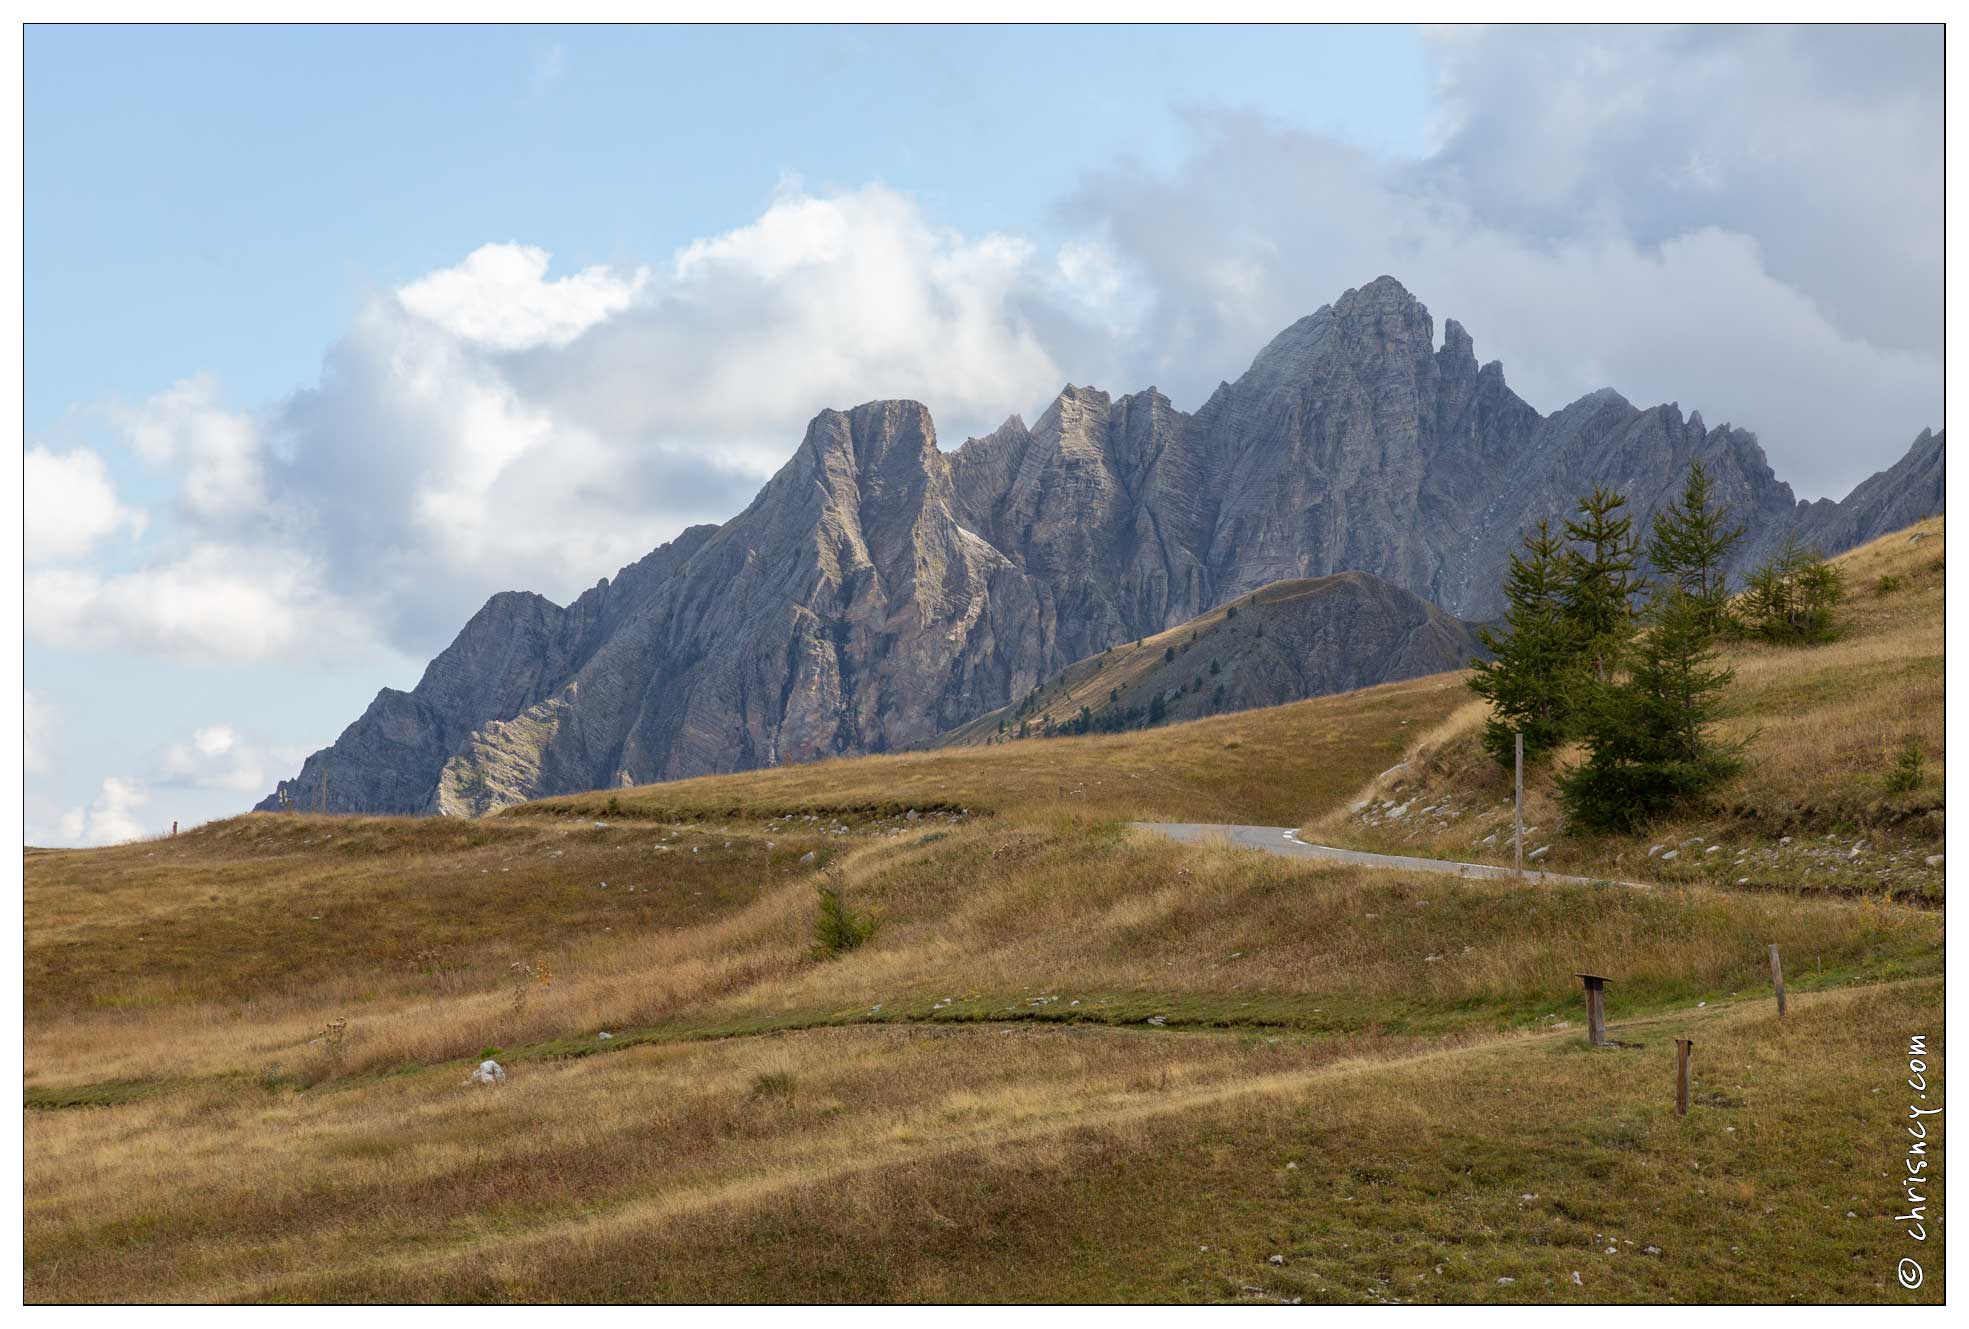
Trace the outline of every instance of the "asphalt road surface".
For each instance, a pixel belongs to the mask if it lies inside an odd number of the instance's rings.
[[[1514,879],[1518,874],[1510,867],[1376,853],[1310,844],[1299,840],[1293,828],[1228,824],[1135,822],[1134,828],[1156,832],[1185,843],[1225,842],[1235,847],[1259,850],[1291,858],[1319,860],[1377,868],[1421,871],[1478,879]],[[1610,882],[1596,879],[1529,870],[1524,875],[1527,880],[1567,884],[1608,884],[1639,887],[1640,883]]]

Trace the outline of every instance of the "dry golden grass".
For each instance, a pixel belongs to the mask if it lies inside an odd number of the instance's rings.
[[[1590,963],[1620,974],[1635,1008],[1719,996],[1756,982],[1766,941],[1811,958],[1806,984],[1931,972],[1939,962],[1939,921],[1912,909],[1800,904],[1759,896],[1612,893],[1581,887],[1531,890],[1309,865],[1263,855],[1190,849],[1115,825],[988,823],[831,845],[851,905],[882,919],[877,943],[822,963],[810,955],[815,904],[811,869],[753,891],[708,889],[697,910],[545,933],[452,981],[413,968],[375,969],[371,950],[351,946],[337,968],[296,940],[295,962],[318,976],[267,1000],[210,1000],[148,972],[142,948],[126,949],[127,981],[150,999],[38,1015],[28,1029],[29,1093],[58,1100],[110,1083],[237,1075],[299,1082],[474,1058],[486,1046],[549,1056],[594,1050],[604,1029],[615,1043],[846,1021],[1033,1019],[1218,1026],[1276,1025],[1336,1032],[1514,1027],[1569,1008],[1573,970]],[[712,855],[667,856],[643,870],[650,893],[691,899]],[[375,946],[409,950],[420,911],[385,909]],[[566,842],[593,837],[631,861],[662,831],[568,832]],[[554,975],[551,986],[526,983],[521,1007],[504,956],[522,952]],[[533,900],[542,890],[518,859],[499,890]],[[30,926],[27,963],[45,972],[47,940]],[[316,1039],[333,1019],[350,1022],[333,1055]]]
[[[1527,771],[1527,826],[1545,828],[1527,846],[1552,845],[1537,866],[1587,875],[1748,885],[1939,898],[1943,874],[1924,860],[1942,849],[1945,782],[1944,681],[1944,523],[1936,517],[1842,555],[1849,593],[1838,615],[1841,637],[1830,644],[1806,647],[1735,643],[1724,656],[1735,672],[1718,737],[1745,744],[1745,770],[1710,806],[1629,837],[1570,837],[1551,833],[1561,819],[1547,769]],[[1306,838],[1356,847],[1492,862],[1509,862],[1511,776],[1484,757],[1476,741],[1485,713],[1482,702],[1468,702],[1410,747],[1404,766],[1366,784],[1355,796],[1305,819]],[[1390,798],[1419,808],[1451,801],[1458,811],[1447,823],[1363,825],[1352,810],[1363,799]],[[1912,792],[1889,792],[1886,778],[1910,740],[1924,755],[1923,784]],[[1726,847],[1722,854],[1680,854],[1666,865],[1646,852],[1653,845],[1677,846],[1694,835]],[[1857,860],[1849,856],[1850,845],[1863,838],[1870,846]],[[1569,750],[1556,757],[1561,766],[1581,755]],[[1837,852],[1826,846],[1826,835],[1839,836]],[[1792,836],[1796,847],[1774,843]]]
[[[847,759],[536,801],[510,810],[505,816],[757,819],[796,814],[890,815],[908,810],[961,809],[1001,815],[1071,813],[1097,818],[1186,820],[1294,824],[1311,808],[1325,807],[1401,757],[1410,733],[1433,725],[1467,698],[1459,675],[1440,675],[1292,704],[1126,734],[1024,742],[991,747]]]
[[[1937,982],[1803,997],[1781,1028],[1763,1001],[1614,1024],[1625,1050],[1588,1053],[1574,1030],[1473,1042],[1261,1040],[1158,1031],[1022,1028],[815,1030],[717,1045],[666,1046],[528,1068],[489,1091],[437,1070],[307,1096],[229,1084],[165,1100],[29,1117],[25,1250],[28,1300],[1372,1300],[1937,1300],[1945,1284],[1937,1247],[1924,1294],[1891,1298],[1894,1261],[1910,1247],[1893,1220],[1906,1032],[1942,1033]],[[1698,1039],[1694,1108],[1686,1121],[1671,1115],[1671,1035]]]

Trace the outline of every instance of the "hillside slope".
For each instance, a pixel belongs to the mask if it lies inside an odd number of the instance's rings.
[[[1746,743],[1744,771],[1709,806],[1627,837],[1569,836],[1552,791],[1551,768],[1533,769],[1527,777],[1527,849],[1553,871],[1868,894],[1890,892],[1938,900],[1943,888],[1945,816],[1945,522],[1938,516],[1882,537],[1833,560],[1846,574],[1846,596],[1836,615],[1839,639],[1811,647],[1732,642],[1723,654],[1736,676],[1726,693],[1718,737]],[[1419,738],[1399,766],[1362,789],[1346,808],[1307,818],[1306,837],[1361,848],[1495,862],[1511,861],[1510,778],[1478,746],[1484,706],[1472,697],[1443,726]],[[1910,742],[1921,755],[1921,778],[1913,789],[1894,790],[1888,780]],[[1562,751],[1559,765],[1578,757]]]
[[[495,596],[410,693],[389,690],[260,807],[473,815],[533,797],[907,748],[1012,702],[1075,660],[1167,629],[1272,582],[1360,570],[1462,616],[1494,613],[1500,575],[1523,526],[1603,482],[1625,491],[1640,524],[1677,491],[1692,459],[1707,463],[1721,499],[1748,525],[1745,565],[1793,532],[1840,547],[1941,507],[1943,439],[1925,433],[1902,460],[1838,503],[1798,503],[1751,434],[1667,404],[1643,409],[1604,389],[1544,417],[1508,388],[1501,364],[1479,364],[1468,332],[1446,320],[1439,348],[1430,311],[1391,277],[1380,277],[1286,328],[1192,414],[1152,389],[1123,396],[1069,384],[1030,428],[1018,417],[946,454],[922,404],[887,400],[816,414],[794,454],[744,511],[719,528],[695,528],[563,609],[534,596]]]
[[[1013,705],[994,710],[933,740],[936,747],[1000,742],[1031,735],[1117,731],[1281,704],[1456,669],[1481,651],[1472,628],[1414,596],[1366,574],[1346,573],[1330,577],[1277,582],[1161,633],[1110,648],[1055,674]]]
[[[1876,1300],[1905,1242],[1873,1159],[1906,1107],[1877,1088],[1917,1028],[1941,1038],[1942,919],[1936,911],[1749,893],[1615,891],[1425,879],[1162,842],[1107,820],[1131,800],[1035,782],[1007,791],[1005,757],[1152,754],[1175,735],[1199,759],[1157,793],[1180,815],[1240,757],[1226,726],[1336,703],[1325,700],[1132,735],[978,748],[691,782],[703,816],[608,821],[524,811],[478,821],[252,816],[142,845],[32,855],[26,864],[24,1266],[28,1300],[685,1301],[1059,1301]],[[993,816],[792,813],[813,797],[867,797],[896,775],[970,767],[978,790],[1007,794]],[[881,927],[858,949],[817,953],[814,885],[828,880]],[[1584,1048],[1573,970],[1613,973],[1615,1051]],[[1799,958],[1782,1024],[1762,995],[1768,942]],[[1691,1115],[1673,1115],[1672,1037],[1701,1046]],[[490,1054],[508,1079],[488,1088],[466,1078]]]

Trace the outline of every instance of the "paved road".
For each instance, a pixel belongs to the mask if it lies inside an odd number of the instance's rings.
[[[1469,878],[1514,879],[1517,874],[1509,867],[1368,852],[1310,844],[1299,840],[1293,828],[1226,824],[1135,822],[1134,828],[1156,832],[1186,843],[1223,841],[1237,847],[1255,849],[1287,857],[1322,860],[1370,867],[1415,870]],[[1640,883],[1600,882],[1596,879],[1529,870],[1524,874],[1528,880],[1572,884],[1612,884],[1646,889]]]

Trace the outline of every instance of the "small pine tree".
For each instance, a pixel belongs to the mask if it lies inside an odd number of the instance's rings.
[[[1578,733],[1589,754],[1581,764],[1561,772],[1557,779],[1559,798],[1570,818],[1589,830],[1624,831],[1667,813],[1713,789],[1741,769],[1740,746],[1719,743],[1711,733],[1721,694],[1734,672],[1719,666],[1705,606],[1676,586],[1658,594],[1648,609],[1648,626],[1626,653],[1626,677],[1591,689],[1583,698],[1577,718]]]
[[[1541,760],[1566,739],[1579,650],[1562,596],[1567,583],[1562,542],[1552,534],[1549,522],[1542,520],[1522,538],[1522,549],[1511,556],[1505,587],[1507,606],[1502,631],[1481,628],[1478,635],[1492,658],[1474,664],[1469,687],[1492,704],[1482,741],[1487,752],[1508,770],[1514,763],[1514,733],[1524,733],[1527,759]]]
[[[1153,725],[1159,724],[1166,718],[1166,705],[1162,695],[1159,691],[1151,700],[1148,715],[1148,724]]]
[[[1166,647],[1163,658],[1165,663],[1173,662],[1175,655],[1175,651],[1173,647]]]
[[[1626,505],[1625,496],[1599,485],[1578,503],[1578,519],[1565,522],[1565,537],[1579,547],[1569,550],[1565,559],[1565,611],[1585,663],[1597,683],[1607,683],[1634,630],[1634,599],[1646,589],[1646,581],[1637,571],[1639,550],[1632,530],[1632,518],[1621,511]]]
[[[1814,643],[1829,640],[1834,636],[1833,609],[1844,596],[1843,570],[1824,561],[1815,549],[1798,545],[1794,538],[1787,538],[1786,545],[1752,572],[1740,603],[1745,630],[1753,635],[1780,643]]]
[[[846,906],[841,894],[839,880],[830,876],[829,884],[817,885],[818,908],[814,926],[815,943],[812,951],[816,958],[824,958],[857,948],[872,939],[879,928],[878,920],[868,913],[855,913]]]
[[[1713,633],[1725,627],[1729,602],[1725,562],[1745,532],[1743,524],[1729,525],[1727,510],[1715,501],[1713,481],[1700,459],[1692,461],[1682,495],[1656,514],[1647,553],[1656,574],[1667,583],[1680,588],[1691,600],[1694,610],[1707,621]]]
[[[1924,771],[1924,755],[1918,739],[1909,736],[1902,748],[1887,779],[1887,788],[1890,793],[1899,794],[1912,793],[1922,785]]]

